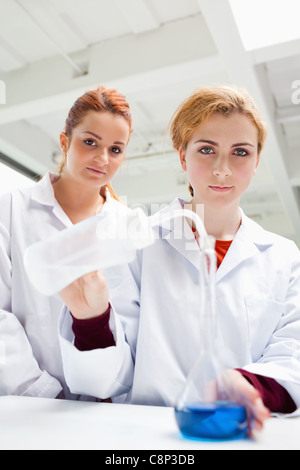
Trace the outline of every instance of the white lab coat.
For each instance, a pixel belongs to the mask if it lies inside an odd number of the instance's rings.
[[[116,347],[80,352],[72,345],[71,320],[68,311],[64,309],[60,323],[61,345],[66,379],[72,391],[102,397],[115,396],[115,401],[121,400],[116,395],[127,394],[125,401],[140,404],[174,406],[182,390],[188,373],[197,356],[200,342],[198,268],[198,248],[190,227],[185,220],[185,238],[174,236],[181,222],[179,218],[171,224],[159,224],[155,229],[158,236],[154,244],[140,252],[130,267],[129,275],[121,268],[122,282],[113,292],[111,297],[113,309],[112,317],[115,327]],[[222,358],[228,367],[246,369],[251,372],[274,378],[287,389],[299,407],[300,402],[300,253],[294,242],[264,230],[241,212],[242,223],[216,275],[217,289],[217,308],[225,345],[218,345]],[[174,210],[182,207],[183,201],[177,199],[165,211]]]
[[[40,182],[29,188],[14,191],[5,195],[0,198],[0,395],[11,394],[54,398],[58,395],[75,399],[80,398],[71,394],[66,384],[63,371],[58,335],[58,320],[63,304],[58,296],[47,297],[39,293],[31,284],[24,269],[23,256],[25,251],[28,246],[72,225],[70,220],[56,201],[51,183],[58,175],[47,173]],[[124,210],[124,206],[112,199],[107,190],[107,199],[101,211],[115,211]]]

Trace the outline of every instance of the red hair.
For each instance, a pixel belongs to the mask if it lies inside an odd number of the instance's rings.
[[[69,142],[71,140],[73,129],[79,125],[89,111],[108,112],[122,117],[129,123],[130,132],[132,132],[132,119],[129,105],[124,96],[114,89],[107,89],[103,86],[99,86],[96,90],[89,91],[85,93],[77,99],[69,111],[65,124],[65,130],[64,130]],[[58,171],[61,175],[66,165],[66,154],[64,154],[60,163]],[[109,182],[106,186],[109,190],[112,197],[119,200],[110,183]]]

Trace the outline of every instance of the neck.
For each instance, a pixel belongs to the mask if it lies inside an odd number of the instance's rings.
[[[76,183],[71,176],[67,174],[63,174],[53,185],[55,197],[58,202],[64,211],[66,213],[73,223],[83,220],[94,215],[100,211],[105,201],[104,200],[100,193],[100,188],[92,188],[82,185],[76,181]]]
[[[202,220],[205,226],[205,228],[208,234],[213,236],[216,240],[232,240],[237,232],[241,222],[241,217],[238,204],[217,208],[201,204],[194,199],[184,207],[189,208],[198,214]]]

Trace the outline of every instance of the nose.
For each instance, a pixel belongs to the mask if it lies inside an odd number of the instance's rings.
[[[109,160],[108,156],[108,152],[107,149],[102,149],[101,148],[95,157],[95,161],[96,160],[102,164],[104,164],[102,165],[108,164]]]
[[[231,171],[228,160],[227,158],[224,158],[221,156],[215,160],[215,164],[213,170],[214,177],[215,176],[222,177],[226,177],[231,175]]]

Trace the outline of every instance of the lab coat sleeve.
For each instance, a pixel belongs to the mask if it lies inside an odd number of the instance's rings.
[[[0,205],[1,209],[0,216],[0,395],[14,395],[35,396],[53,398],[59,394],[62,388],[57,379],[52,377],[45,371],[41,371],[36,360],[24,329],[17,317],[12,311],[12,274],[10,224],[11,202],[11,196],[8,194],[1,198]]]
[[[285,388],[293,399],[298,409],[296,412],[290,415],[300,414],[300,312],[300,254],[298,249],[293,243],[288,254],[291,266],[290,275],[285,302],[281,306],[283,312],[279,321],[260,359],[255,363],[247,365],[243,368],[253,373],[273,378]]]
[[[139,292],[135,281],[128,267],[123,266],[112,274],[107,280],[110,290],[111,315],[110,322],[110,327],[114,335],[115,345],[106,348],[83,351],[78,350],[74,344],[74,335],[72,331],[72,318],[66,306],[62,311],[59,324],[59,333],[64,372],[66,380],[71,392],[91,396],[102,399],[111,398],[123,401],[125,396],[129,393],[133,383],[136,341],[139,318],[139,304],[138,300]]]
[[[133,362],[129,345],[126,343],[122,326],[113,309],[111,309],[112,322],[112,329],[114,330],[115,346],[105,348],[86,351],[80,351],[74,345],[74,337],[71,332],[72,328],[72,318],[67,308],[65,306],[60,319],[60,341],[63,361],[64,375],[71,392],[91,396],[102,399],[117,397],[128,393],[132,385],[133,369]]]

